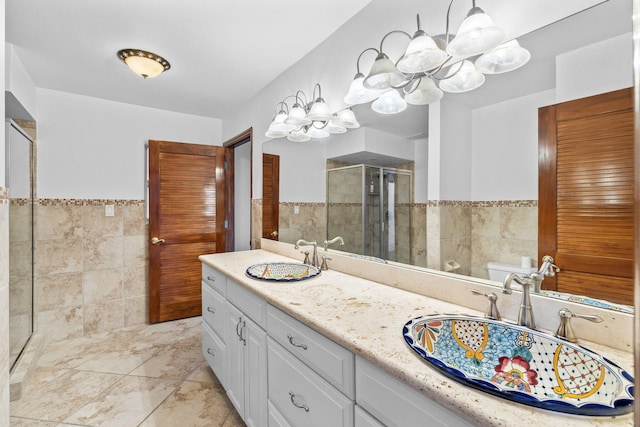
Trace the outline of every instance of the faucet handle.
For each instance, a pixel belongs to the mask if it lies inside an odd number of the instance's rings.
[[[498,310],[497,306],[497,302],[498,296],[493,292],[487,293],[481,292],[477,290],[472,290],[471,292],[476,295],[481,295],[486,297],[490,302],[489,307],[485,313],[485,317],[490,319],[497,320],[501,320],[501,316]]]
[[[303,263],[306,264],[310,264],[309,255],[309,251],[301,251],[300,253],[304,254],[305,256]]]
[[[322,259],[321,270],[328,270],[328,267],[327,260],[331,260],[333,259],[327,256],[322,256]]]
[[[591,315],[574,313],[566,308],[562,308],[558,313],[560,320],[560,324],[556,332],[555,336],[563,339],[570,342],[574,343],[578,341],[578,340],[572,328],[570,320],[574,317],[590,321],[595,323],[599,323],[603,321],[603,319],[596,315]]]

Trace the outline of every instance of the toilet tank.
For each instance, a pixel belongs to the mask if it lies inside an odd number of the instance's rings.
[[[510,274],[510,273],[514,273],[520,276],[524,276],[532,273],[538,270],[534,267],[523,267],[519,265],[510,264],[504,263],[492,262],[488,262],[487,266],[489,273],[489,279],[494,281],[503,282],[506,276]]]

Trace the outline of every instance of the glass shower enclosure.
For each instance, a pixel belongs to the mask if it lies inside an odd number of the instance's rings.
[[[346,245],[336,249],[354,253],[404,263],[411,263],[411,221],[412,185],[412,172],[408,170],[364,165],[354,165],[327,170],[327,240],[337,236],[342,236]]]

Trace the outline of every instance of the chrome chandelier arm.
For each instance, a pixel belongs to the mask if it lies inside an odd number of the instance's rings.
[[[379,53],[383,53],[383,44],[386,38],[390,35],[395,33],[399,33],[403,34],[409,38],[411,41],[411,34],[410,36],[407,32],[400,30],[394,30],[389,32],[381,39]]]
[[[376,52],[376,55],[380,54],[380,52],[378,49],[371,47],[362,51],[359,55],[357,59],[357,75],[361,74],[359,67],[359,63],[361,58],[364,53],[368,51],[372,51]]]

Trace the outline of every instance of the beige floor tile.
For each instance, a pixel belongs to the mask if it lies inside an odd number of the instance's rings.
[[[11,416],[29,418],[48,421],[53,420],[62,421],[96,396],[116,383],[123,376],[111,374],[75,371],[69,371],[40,387],[29,388],[21,400],[11,402]]]
[[[204,383],[187,381],[162,403],[139,427],[187,426],[194,427],[221,427],[232,411],[231,405],[224,391]]]
[[[38,366],[61,368],[73,368],[89,360],[104,351],[101,345],[105,339],[93,338],[88,338],[82,337],[53,343],[46,346],[41,357],[38,359]]]
[[[157,348],[149,348],[141,351],[132,350],[118,351],[111,351],[102,353],[76,367],[75,370],[101,372],[119,374],[127,374],[141,365],[157,353]]]
[[[75,424],[84,424],[94,426],[136,426],[143,420],[178,387],[179,381],[152,378],[128,376],[123,378],[112,387],[83,406],[66,418],[64,422]]]
[[[188,381],[194,381],[209,384],[213,386],[218,388],[222,388],[222,386],[217,378],[209,366],[207,362],[203,360],[201,364],[185,379]]]
[[[232,409],[229,416],[228,417],[225,421],[222,427],[246,427],[246,425],[242,420],[238,413],[233,409]]]
[[[159,378],[183,380],[202,364],[204,358],[201,353],[201,348],[185,348],[179,347],[167,346],[130,373],[130,375]]]
[[[56,422],[50,422],[31,419],[24,418],[10,417],[10,422],[9,426],[12,427],[57,427],[61,425]]]

